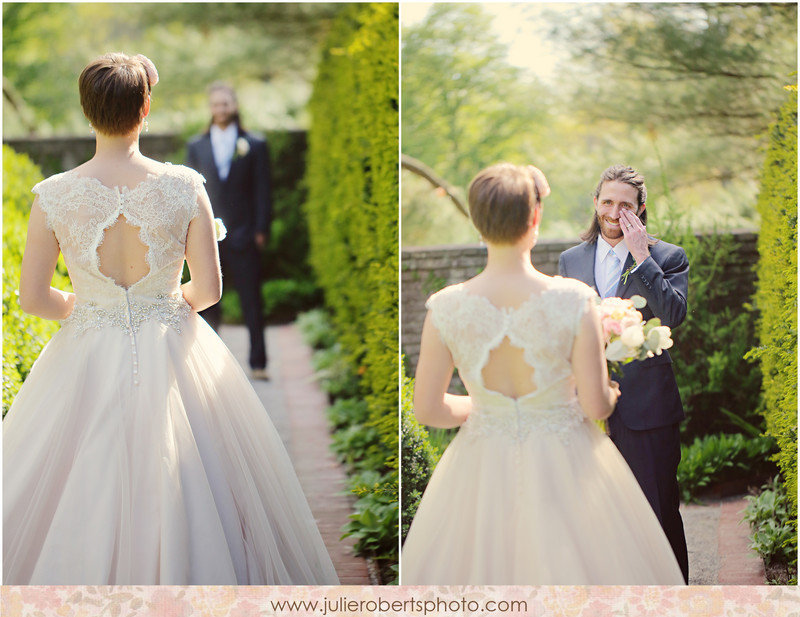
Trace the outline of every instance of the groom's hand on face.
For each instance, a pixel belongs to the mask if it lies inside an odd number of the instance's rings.
[[[620,211],[620,221],[622,230],[628,249],[635,260],[637,264],[641,264],[650,254],[646,229],[644,225],[636,214],[629,210],[622,208]]]

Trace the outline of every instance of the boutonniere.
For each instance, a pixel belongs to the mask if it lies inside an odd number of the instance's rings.
[[[623,284],[627,284],[627,279],[628,277],[637,266],[636,260],[634,258],[632,265],[621,275],[621,279]]]
[[[243,137],[239,137],[236,142],[235,151],[233,159],[235,160],[248,154],[250,146],[247,140]]]

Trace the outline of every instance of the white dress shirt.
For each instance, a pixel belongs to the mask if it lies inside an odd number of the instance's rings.
[[[220,179],[225,180],[229,173],[236,146],[238,134],[238,129],[237,124],[233,123],[224,129],[222,129],[215,124],[211,124],[210,131],[211,144],[215,162],[219,173]]]
[[[624,265],[630,252],[624,240],[620,241],[613,248],[602,236],[598,236],[596,250],[594,268],[595,277],[598,293],[601,293],[613,282],[606,280],[608,270],[606,262],[609,253],[613,251],[616,255],[621,265],[620,275],[624,269]]]

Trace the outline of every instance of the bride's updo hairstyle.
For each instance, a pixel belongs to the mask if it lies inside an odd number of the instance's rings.
[[[549,194],[549,187],[543,173],[532,166],[521,166],[508,163],[499,163],[482,171],[474,178],[469,187],[468,196],[469,208],[472,221],[484,240],[496,244],[515,244],[528,230],[534,209],[541,206],[541,199]]]
[[[81,105],[85,116],[90,122],[95,131],[112,136],[126,135],[135,129],[142,119],[145,103],[150,93],[152,82],[158,81],[154,65],[143,56],[131,57],[121,53],[110,53],[95,59],[86,66],[78,78]],[[148,75],[148,71],[156,74],[155,80]]]

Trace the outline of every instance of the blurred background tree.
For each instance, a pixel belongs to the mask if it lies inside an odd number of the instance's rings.
[[[480,4],[433,4],[428,18],[417,28],[410,29],[403,38],[402,102],[403,106],[403,149],[426,163],[454,184],[466,186],[483,160],[495,158],[520,145],[520,135],[529,134],[547,121],[547,101],[535,101],[541,88],[536,79],[506,62],[506,49],[485,26],[486,18]]]
[[[206,86],[214,80],[227,80],[237,88],[245,122],[251,130],[307,128],[309,118],[306,108],[316,71],[320,47],[333,19],[346,6],[335,3],[4,3],[3,8],[3,127],[4,137],[88,134],[87,124],[81,113],[76,85],[77,76],[89,59],[107,52],[144,53],[155,62],[163,79],[154,93],[154,112],[150,119],[150,131],[195,133],[208,122]]]

